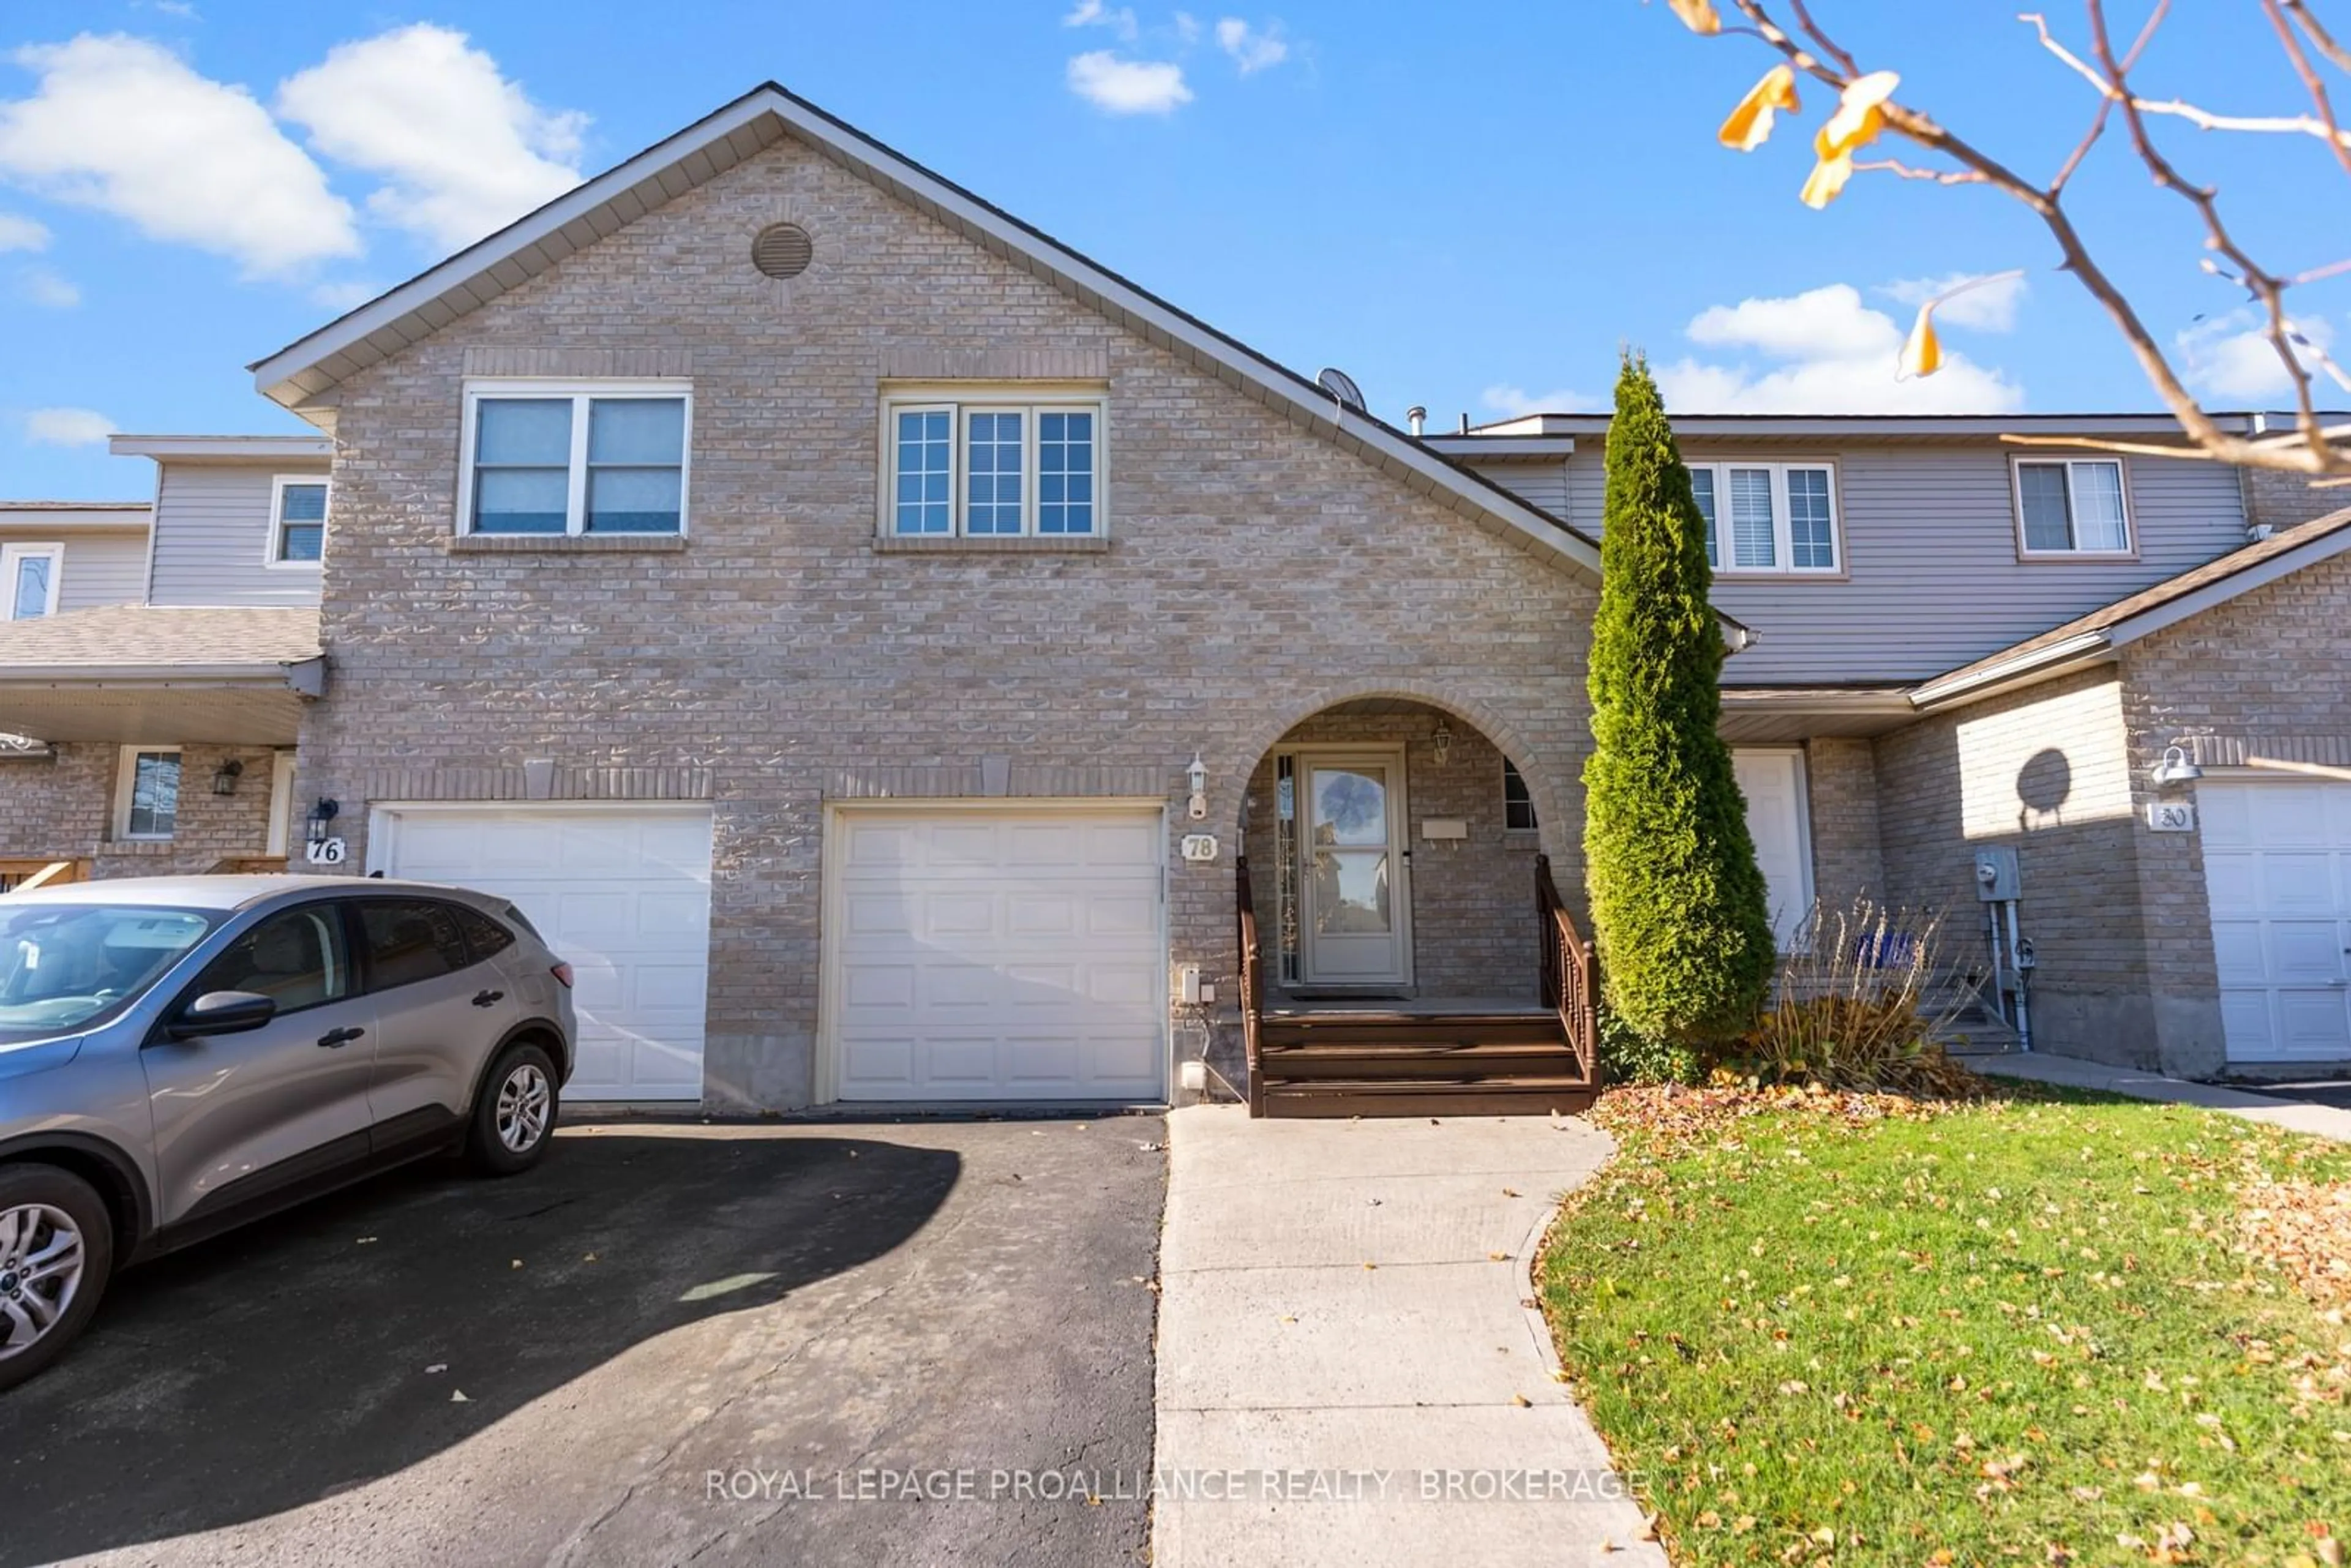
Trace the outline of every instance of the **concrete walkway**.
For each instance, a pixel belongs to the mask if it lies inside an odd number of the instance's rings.
[[[2056,1054],[2036,1053],[1969,1059],[1968,1064],[1981,1072],[2036,1081],[2155,1101],[2182,1103],[2217,1110],[2297,1132],[2351,1143],[2351,1110],[2165,1077],[2149,1071],[2118,1067]]]
[[[1196,1106],[1171,1113],[1169,1186],[1162,1246],[1154,1563],[1157,1568],[1453,1563],[1664,1568],[1660,1550],[1639,1542],[1641,1512],[1610,1470],[1603,1444],[1553,1374],[1557,1364],[1532,1299],[1530,1262],[1559,1194],[1584,1181],[1609,1155],[1609,1140],[1583,1122],[1535,1118],[1249,1121],[1238,1106]]]

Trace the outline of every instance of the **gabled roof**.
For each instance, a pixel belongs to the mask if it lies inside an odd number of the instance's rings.
[[[263,394],[324,424],[331,419],[332,391],[341,380],[406,348],[664,204],[787,138],[794,139],[1242,392],[1353,452],[1418,494],[1442,503],[1518,547],[1596,583],[1600,555],[1594,539],[1367,413],[1343,405],[1312,382],[770,81],[409,281],[251,366]],[[1743,643],[1744,629],[1725,618],[1734,644]]]
[[[2116,649],[2288,574],[2351,549],[2351,507],[2288,528],[1918,685],[1912,693],[1913,705],[1924,710],[1980,699],[1994,689],[2010,689],[2104,660]]]

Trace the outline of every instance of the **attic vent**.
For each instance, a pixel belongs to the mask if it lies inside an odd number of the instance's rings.
[[[789,278],[797,276],[807,268],[812,259],[812,244],[807,232],[794,224],[777,224],[761,230],[754,241],[752,258],[758,269],[770,277]]]

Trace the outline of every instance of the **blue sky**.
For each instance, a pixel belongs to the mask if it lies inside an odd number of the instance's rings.
[[[1693,37],[1659,5],[1608,0],[1447,6],[1284,0],[1273,8],[1080,0],[640,5],[586,0],[324,5],[265,0],[11,0],[0,13],[0,497],[135,496],[150,481],[141,464],[103,455],[103,430],[289,432],[306,428],[257,397],[243,365],[770,77],[1290,365],[1347,369],[1385,416],[1425,402],[1438,427],[1604,397],[1620,343],[1647,350],[1677,410],[2105,410],[2154,405],[2141,374],[2024,212],[1996,195],[1864,174],[1823,214],[1796,202],[1826,94],[1808,91],[1805,121],[1745,157],[1715,145],[1713,128],[1770,61],[1753,39]],[[1814,12],[1870,65],[1903,72],[1902,96],[2030,173],[2054,168],[2095,107],[2087,88],[2039,49],[2008,2],[1814,0]],[[2239,296],[2198,271],[2200,233],[2112,141],[2075,182],[2077,220],[2218,406],[2261,406],[2283,392],[2243,340]],[[2263,259],[2290,271],[2351,253],[2342,175],[2313,139],[2201,137],[2180,127],[2171,141],[2195,173],[2216,181]],[[2188,0],[2149,53],[2142,88],[2241,113],[2300,110],[2298,90],[2252,8]],[[1944,313],[1951,367],[1927,382],[1893,381],[1894,347],[1928,281],[2024,267],[2022,286],[1980,291]],[[2306,289],[2304,319],[2322,336],[2351,309],[2351,279]],[[2080,34],[2074,6],[2059,0],[2052,22]],[[2116,25],[2135,27],[2145,6],[2119,0]]]

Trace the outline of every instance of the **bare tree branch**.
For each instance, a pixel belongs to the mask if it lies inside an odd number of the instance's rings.
[[[2312,380],[2294,345],[2309,344],[2314,359],[2331,366],[2294,325],[2283,303],[2290,284],[2351,272],[2351,260],[2327,265],[2289,280],[2262,268],[2237,242],[2220,212],[2216,193],[2189,181],[2157,146],[2147,123],[2151,113],[2213,120],[2210,130],[2270,129],[2312,131],[2348,156],[2322,80],[2284,23],[2289,16],[2324,57],[2351,70],[2351,58],[2316,21],[2303,0],[2261,0],[2283,37],[2317,112],[2314,120],[2235,124],[2179,101],[2150,105],[2132,94],[2127,78],[2168,14],[2170,0],[2158,0],[2128,49],[2117,56],[2099,0],[2087,0],[2095,64],[2064,47],[2038,14],[2024,14],[2048,50],[2098,91],[2101,105],[2085,134],[2047,187],[2038,186],[1922,111],[1888,99],[1878,106],[1886,128],[1957,165],[1951,170],[1921,169],[1892,158],[1852,165],[1939,183],[1989,185],[2034,212],[2058,246],[2063,269],[2071,272],[2104,309],[2198,455],[2234,463],[2313,476],[2351,474],[2351,427],[2324,428],[2311,399]],[[2298,428],[2292,437],[2248,437],[2222,429],[2187,386],[2126,295],[2096,260],[2064,204],[2064,187],[2104,132],[2116,108],[2121,109],[2136,153],[2158,183],[2195,207],[2206,231],[2206,246],[2235,268],[2207,267],[2243,287],[2266,316],[2262,335],[2277,352],[2295,390]],[[1791,34],[1771,14],[1771,0],[1730,0],[1750,26],[1734,30],[1757,37],[1796,68],[1841,93],[1863,74],[1858,60],[1819,25],[1804,0],[1786,0],[1802,37]],[[2105,448],[2179,455],[2178,446],[2095,443]]]
[[[2277,0],[2262,0],[2263,8],[2280,38],[2282,46],[2311,98],[2322,126],[2337,158],[2347,174],[2351,174],[2351,142],[2339,125],[2324,81],[2305,53]]]

